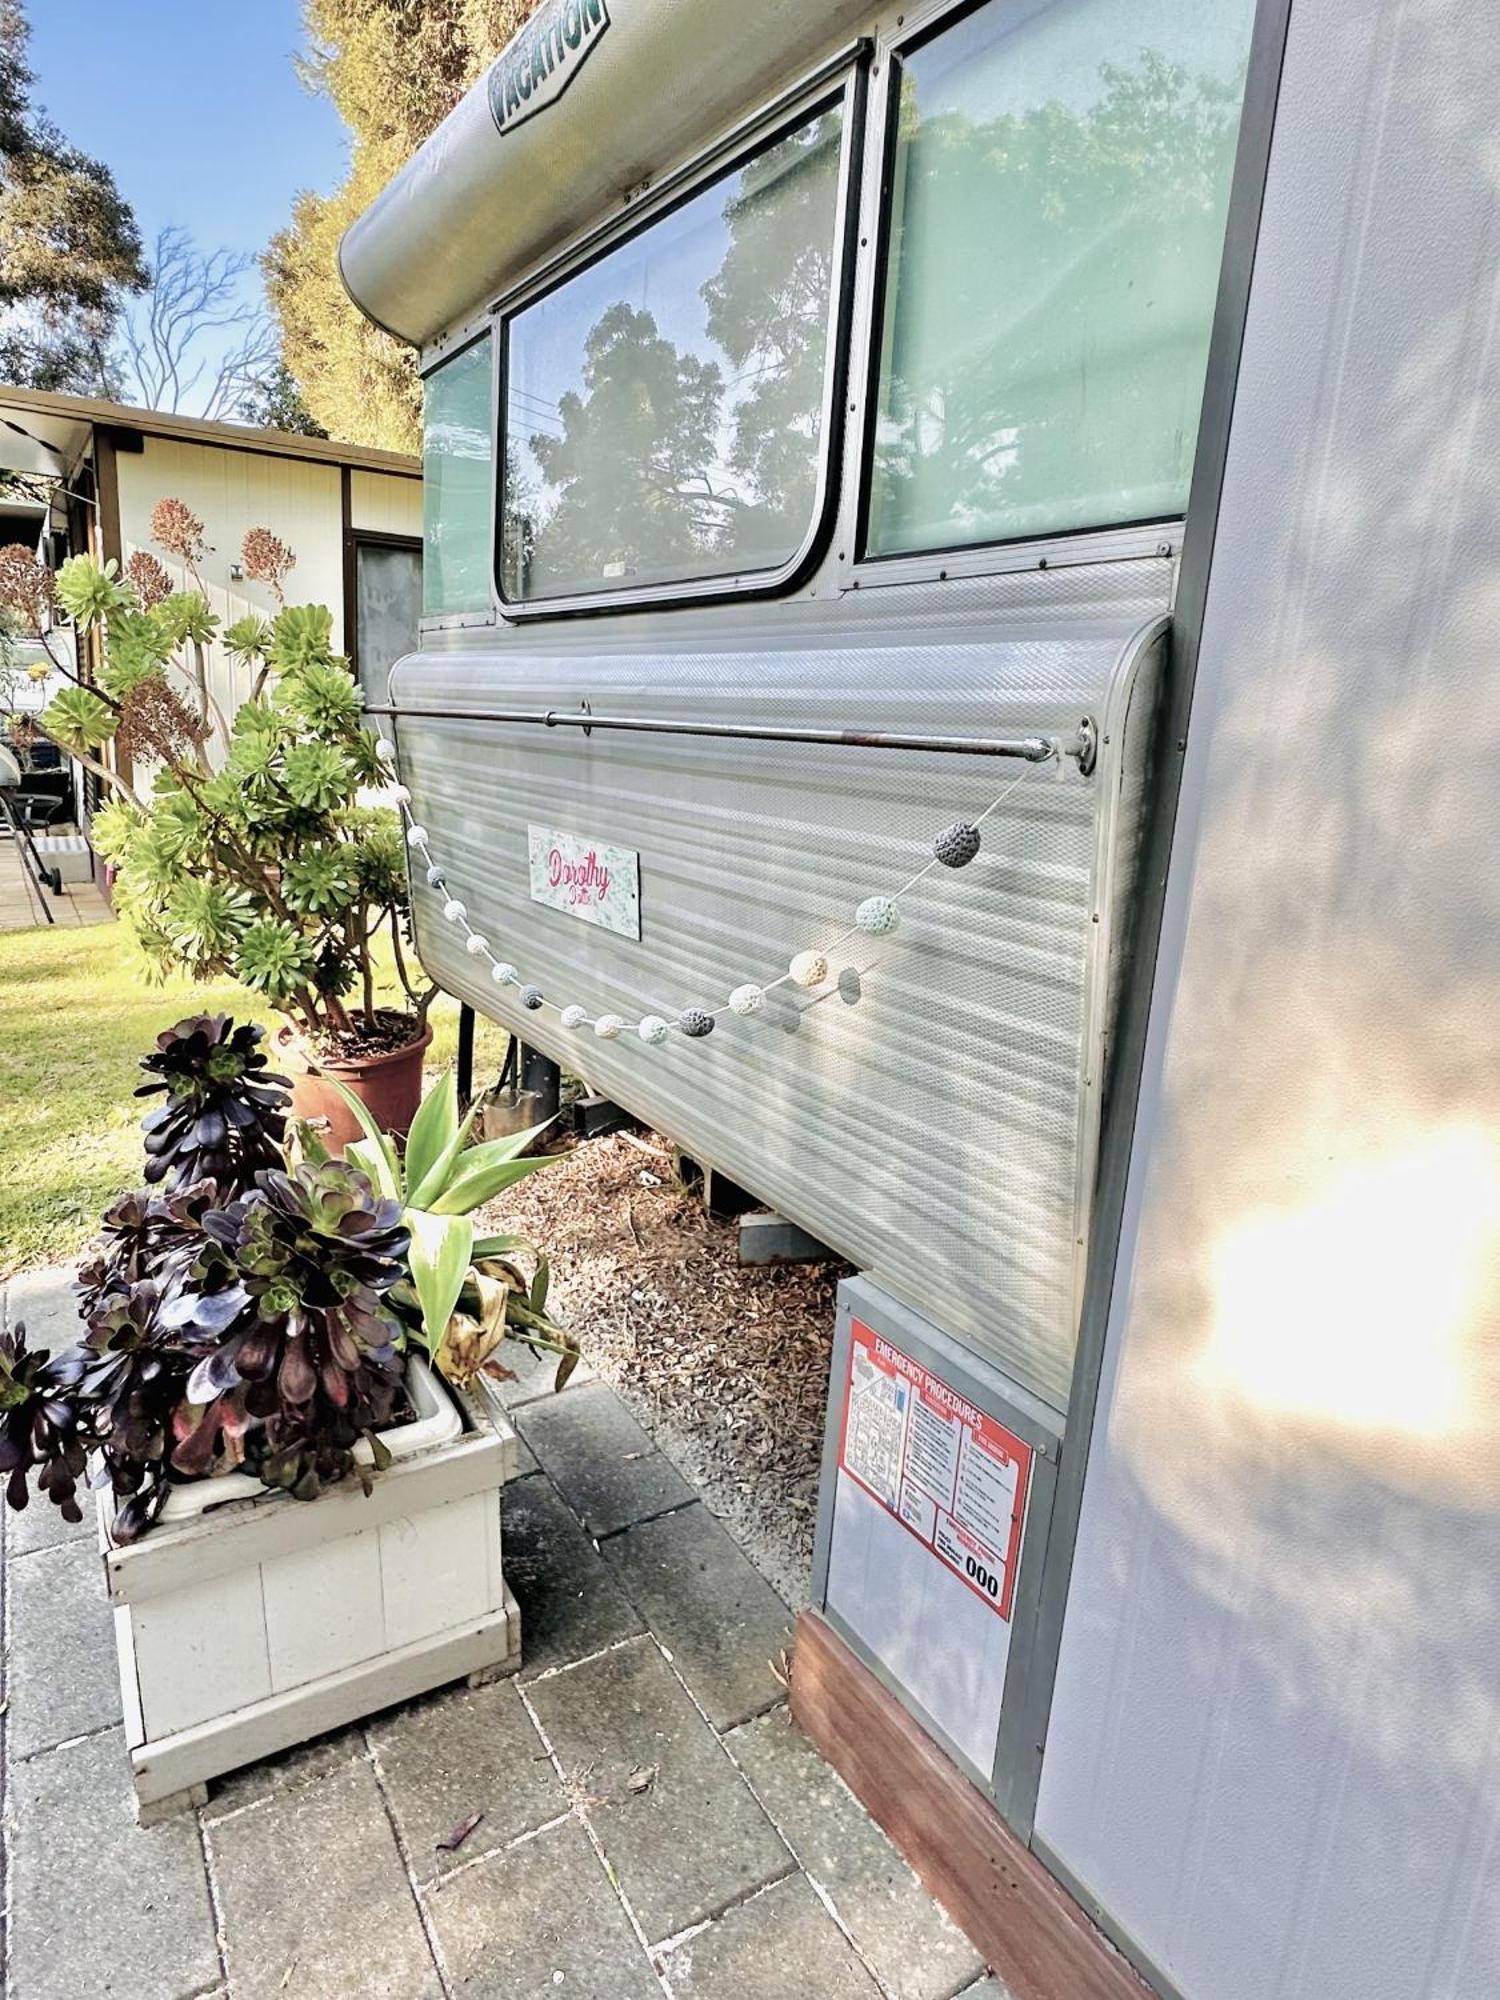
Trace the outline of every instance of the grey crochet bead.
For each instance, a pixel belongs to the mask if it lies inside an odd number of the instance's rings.
[[[426,869],[426,879],[429,886],[435,888],[446,887],[446,882],[442,868],[435,864]]]
[[[900,917],[898,906],[893,899],[882,896],[871,896],[862,901],[855,912],[855,925],[863,933],[874,936],[884,936],[895,932],[899,925]]]
[[[701,1038],[710,1034],[715,1026],[713,1014],[699,1008],[689,1008],[679,1014],[678,1025],[682,1033],[689,1038]]]
[[[939,833],[933,841],[933,855],[944,866],[957,869],[965,866],[973,860],[980,850],[981,836],[978,827],[966,822],[956,822]]]
[[[544,996],[541,990],[532,984],[521,987],[520,998],[523,1005],[530,1010],[538,1010],[544,1005]]]

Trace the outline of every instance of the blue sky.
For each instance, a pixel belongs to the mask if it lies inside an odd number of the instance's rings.
[[[303,188],[330,189],[341,175],[345,158],[344,131],[329,101],[305,92],[292,61],[302,42],[299,0],[28,0],[36,97],[70,141],[108,164],[135,212],[147,243],[164,224],[181,224],[203,247],[257,252],[289,216],[294,195]]]

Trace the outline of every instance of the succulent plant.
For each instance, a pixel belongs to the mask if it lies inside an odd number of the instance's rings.
[[[0,1336],[0,1473],[6,1476],[6,1499],[17,1511],[28,1505],[28,1476],[37,1471],[38,1484],[70,1523],[83,1520],[75,1490],[85,1470],[88,1440],[80,1431],[79,1412],[70,1394],[68,1357],[56,1364],[49,1351],[29,1349],[24,1324],[18,1323]]]
[[[238,1282],[213,1300],[210,1324],[186,1318],[183,1333],[212,1340],[187,1382],[172,1463],[181,1472],[205,1471],[227,1423],[241,1440],[248,1465],[266,1481],[307,1499],[355,1467],[353,1447],[391,1420],[404,1371],[400,1327],[384,1300],[403,1273],[408,1239],[398,1203],[378,1198],[364,1174],[340,1161],[305,1162],[293,1172],[264,1171],[250,1193],[205,1217],[205,1229],[232,1257]]]
[[[256,1024],[236,1025],[225,1015],[186,1018],[158,1037],[156,1048],[140,1065],[152,1079],[137,1090],[138,1097],[166,1092],[167,1102],[145,1119],[148,1183],[165,1182],[168,1192],[207,1179],[215,1180],[225,1194],[237,1193],[259,1170],[280,1163],[290,1085],[268,1072],[266,1057],[259,1051],[264,1031]]]

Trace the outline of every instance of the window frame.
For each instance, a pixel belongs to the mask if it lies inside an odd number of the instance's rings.
[[[881,94],[877,110],[879,133],[874,147],[872,213],[864,294],[863,350],[855,377],[863,400],[858,426],[856,469],[847,538],[853,553],[850,581],[862,587],[1105,561],[1174,558],[1180,549],[1186,509],[1131,520],[877,552],[869,546],[886,309],[893,277],[891,253],[902,80],[906,59],[995,0],[932,0],[928,7],[913,7],[891,32],[880,38],[876,61]]]
[[[628,216],[589,235],[495,305],[491,322],[495,348],[492,586],[500,615],[509,622],[685,607],[707,601],[764,599],[793,591],[818,567],[831,541],[842,495],[850,340],[859,250],[858,224],[865,152],[865,115],[870,44],[862,42],[755,114],[631,206]],[[776,567],[518,600],[506,595],[503,573],[510,342],[511,322],[522,312],[676,211],[698,194],[819,114],[837,108],[843,112],[833,234],[833,266],[813,507],[805,534],[792,556]]]

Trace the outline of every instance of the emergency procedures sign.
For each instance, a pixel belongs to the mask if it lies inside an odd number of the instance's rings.
[[[840,1467],[1000,1618],[1010,1620],[1032,1460],[1031,1448],[857,1319],[852,1321]]]
[[[857,1317],[851,1317],[838,1423],[838,1456],[829,1529],[824,1608],[883,1670],[982,1786],[992,1782],[1012,1637],[1018,1573],[1034,1474],[1033,1449],[946,1380]]]

